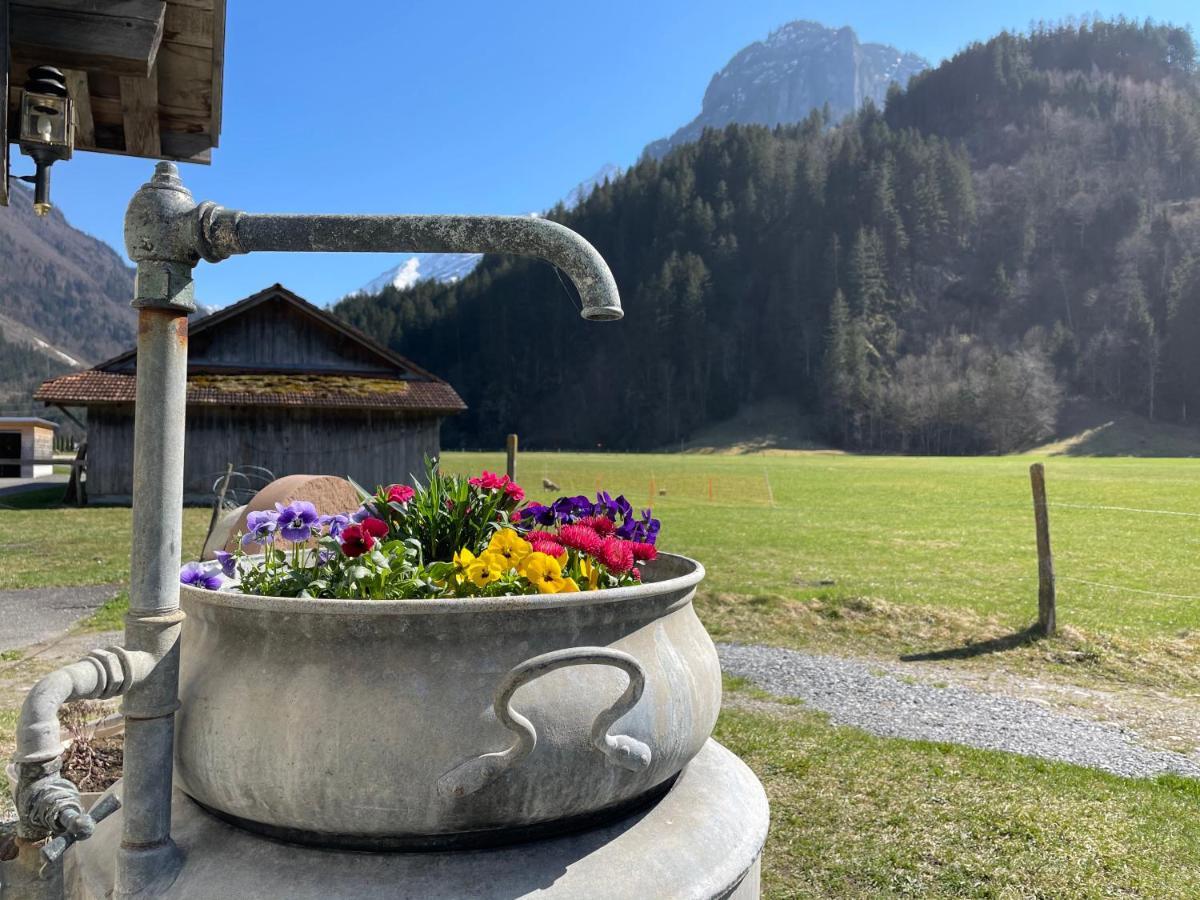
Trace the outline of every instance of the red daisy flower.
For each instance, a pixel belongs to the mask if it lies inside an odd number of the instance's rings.
[[[634,557],[630,542],[611,537],[604,540],[596,555],[607,569],[616,574],[623,574],[629,572],[634,566]]]
[[[579,524],[589,527],[602,537],[607,537],[612,535],[615,531],[615,524],[608,516],[591,516],[579,519]]]
[[[568,547],[593,555],[597,555],[602,545],[602,540],[593,529],[579,524],[562,525],[559,530],[558,542]]]
[[[533,552],[543,553],[557,559],[563,555],[566,551],[563,545],[553,540],[543,540],[531,542]]]
[[[657,556],[657,551],[655,545],[641,542],[631,542],[631,549],[635,559],[639,562],[647,562],[655,560]]]

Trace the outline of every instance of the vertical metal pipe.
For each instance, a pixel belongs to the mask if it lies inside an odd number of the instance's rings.
[[[178,704],[178,639],[183,616],[179,608],[179,582],[187,353],[187,316],[183,309],[144,307],[139,310],[136,390],[130,608],[126,621],[126,649],[151,653],[158,661],[148,676],[125,695],[123,706],[126,723],[123,796],[124,800],[123,833],[118,868],[118,896],[130,897],[152,892],[174,877],[179,854],[170,837],[174,715]]]

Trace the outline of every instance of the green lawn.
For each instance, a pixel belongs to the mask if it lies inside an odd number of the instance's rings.
[[[44,586],[62,586],[127,582],[129,573],[131,509],[116,507],[55,507],[0,510],[0,590]],[[209,520],[210,510],[189,507],[183,511],[183,558],[193,558],[198,554]]]
[[[756,770],[773,804],[764,861],[764,894],[771,898],[1105,898],[1109,897],[1184,898],[1200,896],[1200,782],[1166,775],[1156,780],[1129,780],[1074,766],[952,745],[874,737],[856,729],[831,726],[825,717],[800,707],[774,703],[733,684],[715,736]]]
[[[545,476],[569,493],[591,493],[597,484],[645,506],[653,481],[655,513],[664,521],[662,546],[696,557],[706,565],[708,591],[842,602],[866,597],[904,606],[936,607],[992,617],[1016,630],[1036,617],[1037,581],[1028,469],[1033,457],[953,458],[872,457],[832,454],[757,456],[551,454],[522,454],[518,478],[537,499],[552,496],[540,487]],[[1169,637],[1200,626],[1200,459],[1053,458],[1046,461],[1052,536],[1058,573],[1060,622],[1097,632]],[[486,467],[503,471],[503,455],[446,453],[445,465],[464,472]],[[1081,584],[1071,578],[1193,598],[1155,596]],[[1161,510],[1185,515],[1074,508],[1063,504]]]

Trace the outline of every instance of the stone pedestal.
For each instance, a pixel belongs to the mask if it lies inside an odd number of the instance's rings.
[[[413,900],[448,898],[573,900],[638,898],[684,900],[756,900],[759,896],[759,859],[768,828],[768,805],[762,786],[744,763],[711,739],[679,777],[672,789],[656,805],[608,825],[559,837],[484,850],[374,853],[335,851],[280,843],[236,828],[207,813],[179,792],[175,794],[173,834],[187,860],[178,878],[163,897],[214,900],[236,897],[244,900],[342,898]],[[69,851],[68,896],[77,900],[100,900],[112,895],[121,813],[104,820],[94,837]]]

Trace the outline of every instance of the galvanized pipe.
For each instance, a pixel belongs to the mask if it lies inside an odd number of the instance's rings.
[[[577,233],[553,221],[532,216],[397,215],[385,216],[251,214],[224,209],[211,204],[201,204],[201,232],[204,258],[214,263],[231,255],[258,251],[291,252],[369,252],[504,253],[544,259],[569,275],[580,293],[583,318],[591,320],[616,320],[622,317],[619,293],[609,267],[595,248]]]
[[[178,853],[170,837],[170,807],[172,783],[174,715],[178,705],[178,638],[183,619],[179,606],[187,349],[187,311],[146,305],[139,310],[134,445],[134,465],[130,608],[126,618],[126,644],[131,650],[148,652],[157,662],[148,676],[124,695],[123,710],[126,722],[124,753],[124,826],[118,870],[118,896],[139,896],[174,878]]]

